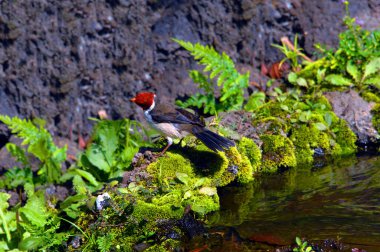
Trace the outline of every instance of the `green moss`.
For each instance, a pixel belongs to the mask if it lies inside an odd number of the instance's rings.
[[[145,221],[154,223],[156,221],[162,219],[160,220],[167,219],[173,219],[171,218],[177,219],[181,218],[183,214],[183,208],[177,208],[172,205],[176,203],[175,202],[171,202],[166,204],[158,205],[154,203],[150,203],[143,201],[139,200],[135,206],[134,209],[132,216],[137,220],[140,221],[144,220]]]
[[[356,136],[350,129],[345,121],[333,114],[332,126],[328,129],[327,125],[325,130],[318,129],[315,123],[310,124],[296,125],[292,130],[290,138],[296,148],[296,157],[298,163],[311,163],[313,160],[314,149],[321,147],[326,155],[335,156],[354,154],[356,150]],[[326,122],[317,116],[313,119],[319,118],[321,124]]]
[[[267,172],[274,172],[278,170],[278,168],[285,167],[294,167],[297,163],[295,153],[295,149],[293,144],[287,137],[280,135],[263,135],[260,137],[263,142],[262,148],[263,150],[262,171]]]
[[[239,141],[238,145],[238,149],[241,155],[246,155],[249,160],[252,166],[253,172],[257,172],[258,171],[261,164],[262,155],[261,152],[260,148],[257,146],[253,140],[245,137],[244,137]]]
[[[236,167],[237,169],[236,179],[238,183],[245,184],[250,182],[253,181],[253,168],[251,163],[249,159],[246,155],[241,154],[236,147],[232,147],[234,148],[231,148],[225,153],[229,161],[229,165],[230,171],[227,171],[230,173],[234,171]]]
[[[165,155],[157,159],[157,161],[150,164],[147,168],[147,172],[154,176],[153,177],[157,179],[166,178],[166,179],[175,178],[177,172],[185,173],[192,177],[195,176],[192,165],[189,159],[185,158],[183,155],[171,152],[166,152]]]
[[[157,195],[152,198],[152,205],[165,207],[170,206],[167,210],[180,209],[179,213],[183,213],[184,208],[189,204],[195,212],[202,215],[219,209],[219,199],[217,195],[215,186],[223,186],[228,184],[234,180],[236,176],[227,170],[230,163],[225,153],[221,152],[216,153],[211,151],[200,143],[192,148],[184,148],[180,150],[182,152],[168,152],[162,157],[148,166],[147,170],[155,179],[159,183],[165,184],[170,187],[165,195]]]
[[[350,155],[356,152],[357,148],[356,144],[357,138],[356,134],[350,129],[346,121],[342,119],[339,119],[337,123],[333,126],[338,130],[335,133],[336,138],[335,139],[340,148],[341,149],[339,153],[335,153],[335,155]]]
[[[372,118],[372,123],[374,128],[379,132],[380,132],[380,103],[379,103],[374,106],[375,107],[371,110]]]
[[[309,163],[313,162],[313,156],[315,148],[321,148],[327,153],[331,152],[330,140],[328,135],[323,131],[319,130],[314,124],[309,125],[303,124],[304,125],[299,125],[293,129],[290,138],[296,148],[296,157],[298,163]]]

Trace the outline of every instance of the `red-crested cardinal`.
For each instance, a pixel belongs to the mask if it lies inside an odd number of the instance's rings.
[[[196,115],[184,109],[179,108],[166,104],[156,103],[156,95],[151,92],[142,92],[137,94],[134,98],[130,99],[130,101],[135,103],[144,110],[144,114],[148,122],[163,135],[167,138],[168,144],[162,151],[161,156],[173,143],[173,138],[182,138],[190,133],[197,137],[200,140],[209,148],[214,151],[222,151],[236,145],[234,142],[211,131],[205,128],[204,122]]]

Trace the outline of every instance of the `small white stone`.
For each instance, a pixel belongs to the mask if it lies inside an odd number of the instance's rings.
[[[108,193],[103,193],[105,194],[102,194],[98,196],[97,195],[96,202],[97,211],[98,209],[99,211],[103,209],[104,207],[108,205],[107,201],[112,198],[110,196]]]

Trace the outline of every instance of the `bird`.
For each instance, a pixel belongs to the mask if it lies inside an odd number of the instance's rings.
[[[140,92],[136,94],[137,95],[129,100],[143,109],[145,117],[148,123],[167,139],[167,146],[161,151],[160,155],[163,155],[166,151],[173,143],[173,138],[177,138],[181,139],[187,135],[192,134],[202,142],[210,149],[215,152],[220,151],[224,151],[236,145],[234,142],[206,128],[204,121],[197,115],[192,113],[186,109],[180,108],[170,104],[158,102],[156,94],[152,92]]]

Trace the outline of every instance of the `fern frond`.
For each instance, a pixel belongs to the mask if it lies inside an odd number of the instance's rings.
[[[31,121],[25,119],[21,119],[17,117],[10,118],[9,116],[0,115],[0,121],[1,121],[5,124],[11,129],[12,133],[17,134],[17,136],[23,139],[23,145],[30,144],[32,144],[42,137],[46,138],[46,130],[42,129],[42,130],[38,129]]]
[[[224,111],[241,109],[244,101],[244,94],[245,90],[248,86],[249,80],[249,72],[243,75],[236,70],[235,65],[231,58],[224,52],[220,54],[212,46],[204,46],[198,43],[194,44],[182,40],[172,39],[188,51],[201,65],[205,66],[203,71],[209,73],[209,78],[212,80],[216,80],[217,85],[222,87],[221,92],[221,96],[219,99],[219,109]],[[212,83],[208,82],[209,85],[200,84],[199,87],[204,89],[207,96],[213,95],[215,98],[215,94],[212,88]],[[197,94],[197,96],[192,96],[190,104],[201,103],[197,99],[201,98],[204,99],[204,96]],[[191,76],[196,83],[197,79],[193,78],[191,73]],[[203,78],[201,81],[204,82]]]
[[[44,122],[42,120],[38,120],[39,126],[38,128],[32,121],[15,117],[11,118],[5,115],[0,115],[0,120],[8,126],[14,134],[23,139],[22,145],[28,145],[28,152],[34,155],[42,162],[42,166],[38,172],[39,175],[43,175],[48,182],[58,182],[61,172],[61,164],[66,158],[66,154],[67,146],[62,148],[58,148],[54,143],[50,134],[43,126]]]

